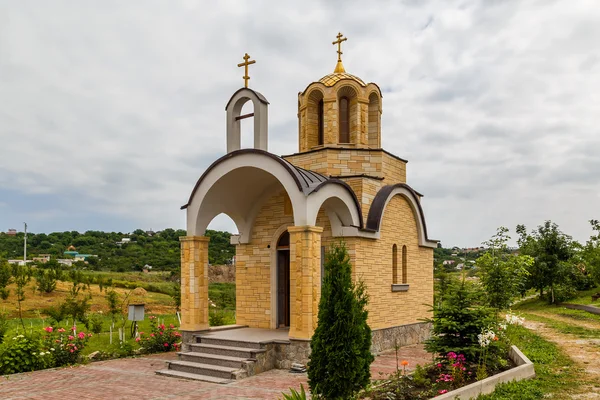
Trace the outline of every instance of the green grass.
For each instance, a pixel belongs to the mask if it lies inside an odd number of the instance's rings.
[[[570,391],[578,386],[577,380],[581,373],[574,365],[573,361],[554,344],[545,340],[531,331],[521,326],[512,326],[506,331],[510,339],[535,365],[536,377],[530,380],[525,380],[498,385],[492,394],[481,396],[477,399],[486,400],[511,400],[515,399],[526,400],[540,399],[551,395],[556,399],[568,399]]]

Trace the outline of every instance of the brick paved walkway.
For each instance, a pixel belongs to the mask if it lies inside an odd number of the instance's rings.
[[[164,361],[175,359],[176,353],[151,355],[143,358],[124,359],[96,362],[87,365],[19,374],[0,378],[0,399],[6,400],[13,399],[123,399],[207,399],[280,399],[282,392],[288,391],[289,387],[299,388],[301,383],[306,387],[307,374],[293,374],[283,370],[273,370],[226,385],[221,385],[195,381],[183,380],[155,375],[155,371],[164,367]],[[421,344],[400,348],[399,359],[409,361],[409,371],[419,364],[425,364],[432,358],[424,351]],[[377,357],[372,365],[372,377],[376,379],[396,370],[396,359],[393,351]]]

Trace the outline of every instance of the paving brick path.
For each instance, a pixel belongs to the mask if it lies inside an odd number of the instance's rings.
[[[291,387],[299,389],[301,382],[306,388],[307,374],[295,374],[282,370],[273,370],[226,385],[176,379],[155,375],[155,371],[164,367],[164,361],[176,359],[175,353],[151,355],[143,358],[124,359],[96,362],[81,366],[18,374],[0,378],[0,399],[6,400],[13,399],[123,399],[201,399],[205,400],[218,399],[280,399],[282,393]],[[418,364],[424,364],[432,360],[420,344],[401,348],[399,354],[399,359],[409,361],[409,371]],[[371,369],[373,378],[377,379],[396,370],[395,352],[391,351],[376,357]]]

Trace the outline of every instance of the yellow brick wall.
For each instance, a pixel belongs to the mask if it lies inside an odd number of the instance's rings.
[[[188,331],[195,331],[205,329],[209,327],[208,314],[208,248],[209,238],[201,236],[180,237],[181,247],[181,310],[182,314],[181,329]]]
[[[429,248],[419,247],[418,243],[416,223],[412,210],[408,202],[402,196],[398,195],[391,199],[385,210],[381,228],[381,235],[380,240],[358,239],[355,247],[356,277],[364,279],[370,297],[369,308],[369,325],[375,329],[419,322],[421,318],[431,316],[427,304],[431,305],[433,301],[433,249]],[[401,267],[401,253],[402,246],[407,245],[407,282],[410,286],[407,292],[391,292],[392,276],[392,247],[395,243],[398,247],[398,262]]]
[[[336,148],[325,148],[315,151],[284,156],[283,158],[295,165],[302,168],[307,169],[330,176],[349,175],[358,175],[363,174],[383,178],[385,185],[406,182],[406,162],[393,157],[381,150],[359,150]]]
[[[236,323],[261,328],[271,328],[271,312],[275,312],[271,307],[271,255],[276,249],[272,246],[268,248],[272,243],[276,231],[282,226],[294,226],[291,210],[286,210],[285,203],[287,195],[282,190],[266,202],[257,216],[252,233],[250,243],[236,245]],[[317,225],[324,229],[322,235],[323,245],[327,246],[331,241],[331,229],[328,219],[322,209],[317,216]]]
[[[308,151],[317,147],[318,123],[317,109],[316,105],[321,98],[324,102],[324,110],[323,114],[324,124],[324,146],[335,146],[339,144],[339,123],[338,106],[339,98],[346,96],[350,101],[350,145],[359,148],[379,148],[381,141],[381,114],[380,99],[376,85],[370,84],[364,87],[355,83],[348,85],[348,82],[340,82],[332,87],[326,87],[320,84],[312,84],[302,93],[298,94],[299,141],[299,152]],[[377,104],[370,106],[371,100]]]

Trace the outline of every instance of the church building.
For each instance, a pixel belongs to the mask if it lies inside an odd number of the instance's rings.
[[[298,94],[298,152],[280,157],[268,151],[268,101],[262,94],[248,87],[249,55],[244,56],[245,86],[234,93],[225,108],[227,153],[207,168],[196,183],[184,208],[187,214],[187,236],[181,239],[181,328],[188,340],[195,334],[209,329],[208,268],[208,238],[204,235],[208,225],[217,215],[224,213],[234,221],[239,233],[230,239],[236,247],[236,325],[273,332],[293,345],[310,341],[316,327],[325,253],[332,243],[343,241],[350,255],[354,278],[365,282],[369,296],[369,324],[373,331],[373,352],[393,348],[394,342],[408,344],[424,340],[429,334],[429,326],[421,320],[431,316],[428,305],[433,305],[433,251],[438,241],[429,239],[421,202],[423,196],[407,184],[407,160],[381,148],[383,97],[379,86],[346,72],[341,59],[341,43],[346,40],[340,33],[337,38],[338,58],[334,71],[311,83]],[[241,149],[240,120],[253,117],[254,147]],[[242,106],[250,100],[253,104],[253,114],[241,115]]]

